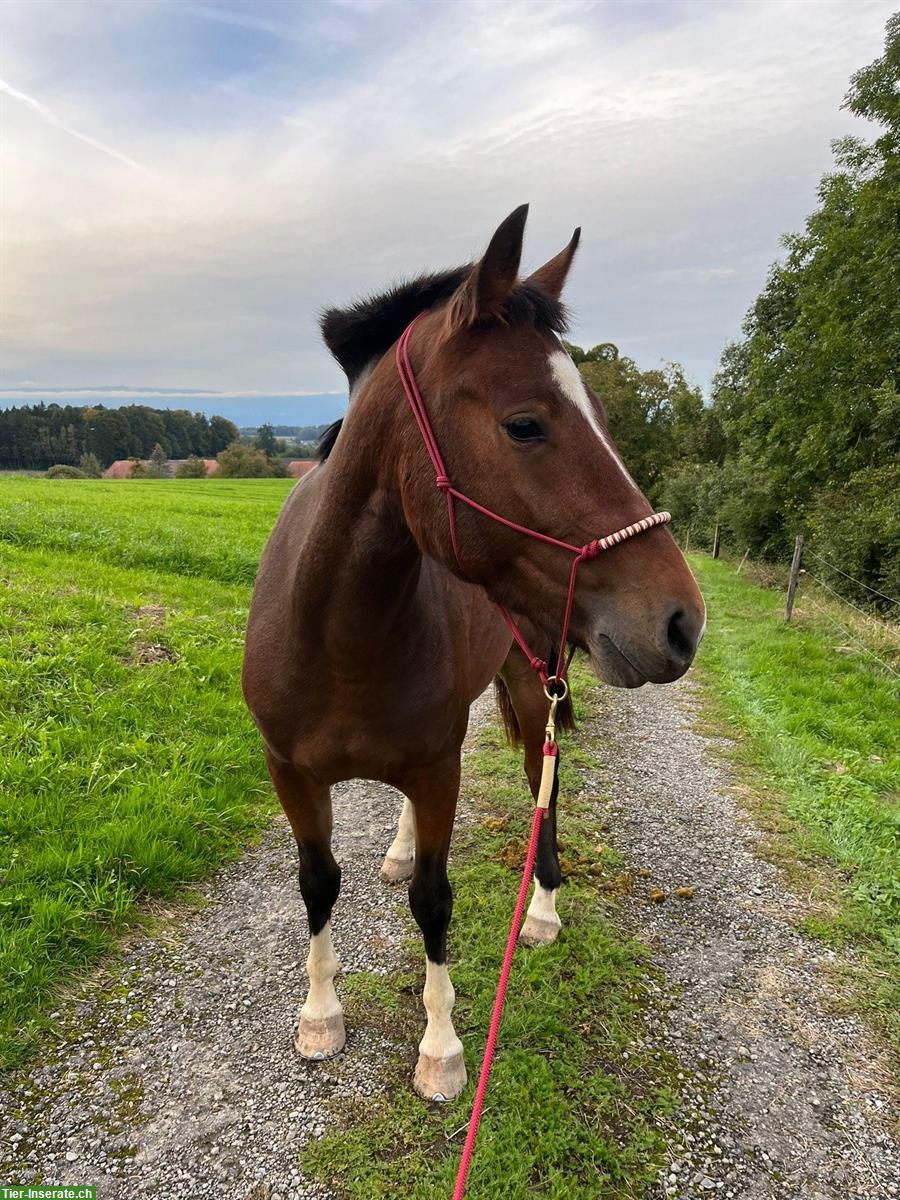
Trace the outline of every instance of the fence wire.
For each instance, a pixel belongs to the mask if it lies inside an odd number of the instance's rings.
[[[804,599],[820,614],[838,628],[847,639],[876,661],[887,671],[896,678],[900,680],[900,673],[860,639],[830,611],[807,594]],[[832,595],[842,604],[846,604],[875,624],[879,629],[883,628],[880,623],[863,610],[852,604],[825,583],[806,569],[805,575]]]
[[[891,604],[900,606],[900,600],[890,596],[868,585],[857,579],[832,562],[816,552],[805,548],[804,555],[811,557],[865,590],[871,594],[877,596]]]

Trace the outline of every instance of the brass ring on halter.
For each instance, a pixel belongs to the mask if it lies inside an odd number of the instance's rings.
[[[568,695],[568,685],[565,679],[561,679],[556,674],[548,678],[543,690],[547,699],[551,701],[555,700],[559,702],[563,701]],[[553,691],[549,690],[552,686]]]

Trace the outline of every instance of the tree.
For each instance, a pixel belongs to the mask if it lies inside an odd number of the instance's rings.
[[[680,521],[707,537],[716,522],[738,548],[784,558],[800,528],[807,532],[807,546],[870,587],[894,596],[900,567],[900,523],[895,519],[900,439],[900,290],[897,286],[900,236],[900,13],[888,20],[884,55],[852,77],[844,107],[882,126],[872,143],[850,136],[833,143],[835,166],[820,182],[817,206],[802,231],[783,237],[784,257],[771,268],[765,286],[744,320],[742,338],[725,346],[712,387],[711,404],[698,411],[690,395],[675,398],[673,431],[680,459],[666,468],[659,483],[658,498]],[[828,581],[857,601],[873,595],[836,572]]]
[[[275,458],[279,451],[279,447],[275,437],[273,426],[266,422],[258,427],[254,441],[254,447],[265,454],[267,458]]]
[[[149,478],[169,478],[171,473],[168,464],[166,452],[160,444],[156,443],[153,448],[149,461],[145,467],[145,475]]]
[[[631,358],[621,356],[613,343],[602,343],[587,351],[572,345],[567,347],[587,383],[602,398],[612,436],[636,482],[652,497],[665,470],[708,442],[715,443],[711,420],[704,407],[701,392],[687,383],[681,366],[674,364],[643,372]]]
[[[209,423],[210,445],[210,453],[214,455],[218,454],[240,438],[239,430],[234,423],[221,416],[216,415],[211,418]]]
[[[191,478],[207,478],[208,474],[207,466],[203,459],[195,455],[191,455],[178,464],[175,473],[176,478],[180,479]]]
[[[235,441],[218,455],[219,475],[223,477],[261,478],[271,476],[273,472],[272,464],[260,450],[245,446],[239,441]]]
[[[81,454],[79,461],[79,468],[85,477],[96,478],[100,478],[102,474],[102,468],[96,456],[92,453]]]
[[[100,405],[84,406],[39,403],[0,411],[0,468],[46,469],[53,464],[76,464],[82,455],[93,454],[102,467],[122,458],[149,457],[155,444],[159,443],[167,454],[208,456],[225,447],[238,436],[235,425],[221,417],[206,418],[203,413],[191,414],[185,410],[161,411],[142,405],[129,405],[116,409],[107,409]]]

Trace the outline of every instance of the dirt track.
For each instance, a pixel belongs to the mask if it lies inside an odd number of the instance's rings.
[[[900,1153],[882,1127],[888,1100],[879,1090],[878,1062],[864,1028],[856,1020],[827,1013],[829,952],[795,934],[791,923],[802,911],[773,868],[757,856],[758,834],[728,793],[730,776],[715,748],[691,730],[694,703],[689,686],[607,694],[606,712],[592,724],[607,776],[607,828],[635,871],[638,886],[621,911],[626,922],[651,944],[666,979],[654,1035],[686,1063],[686,1096],[681,1125],[672,1131],[672,1156],[655,1195],[684,1198],[715,1195],[743,1200],[885,1200],[900,1193]],[[348,1052],[330,1064],[304,1064],[290,1050],[290,1028],[304,985],[305,935],[298,905],[293,846],[286,825],[279,821],[261,845],[224,870],[206,890],[210,903],[201,911],[168,923],[166,935],[137,942],[125,952],[124,965],[66,1015],[66,1036],[0,1094],[1,1181],[97,1182],[101,1200],[218,1196],[231,1200],[326,1198],[298,1174],[297,1151],[326,1126],[330,1099],[372,1094],[393,1046],[363,1021],[348,1024]],[[337,854],[345,875],[334,935],[343,972],[387,970],[401,964],[406,893],[381,886],[376,871],[391,834],[400,799],[378,785],[354,784],[337,790]],[[671,893],[680,885],[694,887],[693,899],[678,901]],[[660,904],[649,901],[652,886],[668,893]]]

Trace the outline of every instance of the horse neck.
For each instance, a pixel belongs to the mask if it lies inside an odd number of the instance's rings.
[[[401,491],[403,427],[396,419],[402,396],[384,395],[374,379],[352,403],[335,447],[323,470],[324,491],[317,516],[314,539],[337,565],[341,576],[337,581],[356,593],[366,618],[377,621],[382,613],[389,616],[412,596],[424,556],[406,522]]]

